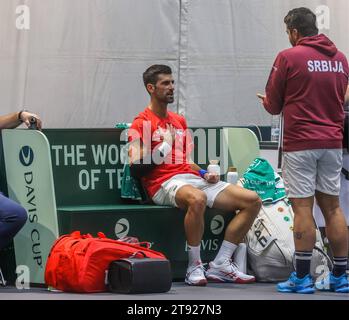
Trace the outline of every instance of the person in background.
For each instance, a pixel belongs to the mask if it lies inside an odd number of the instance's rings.
[[[241,272],[232,260],[233,253],[250,228],[261,207],[261,201],[256,193],[237,186],[219,180],[219,173],[209,173],[188,159],[193,146],[185,118],[168,110],[166,106],[174,101],[174,83],[171,68],[165,65],[153,65],[144,72],[143,77],[145,87],[150,96],[150,104],[134,120],[128,133],[130,142],[130,169],[133,176],[139,178],[155,204],[177,207],[185,211],[184,226],[188,247],[189,261],[185,281],[188,285],[203,286],[207,284],[207,279],[216,282],[227,282],[246,283],[255,282],[255,277]],[[224,240],[214,261],[210,262],[207,272],[202,263],[200,253],[200,245],[204,230],[204,217],[206,206],[217,208],[230,213],[240,210],[226,228]]]
[[[345,141],[343,159],[343,164],[342,173],[345,177],[344,184],[342,184],[343,199],[342,197],[344,203],[349,203],[348,199],[349,197],[349,187],[345,189],[346,186],[349,186],[348,184],[349,178],[349,84],[348,86],[345,98],[345,106],[344,106],[346,114],[345,122],[346,126],[344,132],[345,137],[344,140]],[[347,221],[348,229],[348,243],[349,241],[349,204],[347,207],[343,207],[346,209],[345,213]],[[348,260],[347,267],[347,274],[349,270],[349,262]],[[348,257],[349,255],[349,243],[348,245]]]
[[[0,249],[1,249],[8,245],[13,238],[23,226],[27,219],[27,213],[25,209],[17,203],[10,199],[6,197],[0,192]],[[11,129],[17,127],[23,123],[29,127],[31,123],[30,122],[32,118],[35,118],[38,129],[41,129],[42,123],[40,119],[37,115],[24,110],[23,111],[12,113],[6,115],[0,116],[0,129]]]
[[[318,34],[315,14],[306,7],[290,10],[284,19],[287,32],[292,48],[281,51],[277,56],[271,71],[266,87],[266,95],[258,94],[266,110],[272,114],[283,114],[284,122],[283,145],[283,176],[294,213],[294,231],[296,270],[286,282],[279,283],[276,289],[280,292],[313,293],[315,291],[313,281],[310,275],[310,265],[316,237],[313,216],[314,196],[325,218],[326,232],[334,257],[334,268],[322,283],[317,283],[316,288],[342,293],[349,293],[349,288],[346,271],[348,248],[348,235],[345,219],[339,202],[340,184],[340,177],[342,166],[342,148],[344,111],[343,107],[348,85],[349,68],[347,60],[343,53],[338,50],[333,42],[323,34]]]

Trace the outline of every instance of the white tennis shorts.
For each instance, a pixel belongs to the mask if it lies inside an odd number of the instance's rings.
[[[342,149],[316,149],[312,150],[308,150],[292,152],[284,152],[282,170],[286,191],[289,198],[306,198],[314,195],[316,190],[326,194],[338,196],[340,193],[340,177],[342,165]]]
[[[207,206],[211,208],[218,194],[231,184],[226,182],[220,181],[214,184],[208,182],[204,179],[200,177],[193,174],[178,174],[163,183],[152,199],[155,204],[162,205],[168,205],[178,207],[175,201],[175,197],[178,190],[185,185],[190,185],[205,192],[207,199]]]

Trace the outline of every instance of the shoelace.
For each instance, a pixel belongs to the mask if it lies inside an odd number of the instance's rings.
[[[235,271],[239,271],[238,268],[238,266],[235,262],[231,261],[231,264]]]
[[[239,271],[237,264],[230,259],[226,260],[228,261],[230,266],[231,266],[233,272]]]
[[[240,272],[236,263],[231,261],[231,264],[230,265],[232,269],[232,273],[236,275]]]
[[[200,263],[202,264],[199,264],[194,267],[193,268],[189,273],[190,274],[191,274],[198,270],[199,269],[201,269],[205,275],[206,271],[206,270],[204,266],[208,264],[207,263],[203,264],[205,263]]]

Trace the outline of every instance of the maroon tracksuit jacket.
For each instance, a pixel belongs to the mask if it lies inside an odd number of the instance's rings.
[[[284,129],[283,150],[287,152],[311,149],[327,149],[342,148],[344,112],[343,107],[348,81],[349,71],[347,59],[324,34],[301,38],[295,47],[284,50],[278,54],[271,71],[266,88],[266,99],[264,99],[264,108],[272,114],[284,113]]]

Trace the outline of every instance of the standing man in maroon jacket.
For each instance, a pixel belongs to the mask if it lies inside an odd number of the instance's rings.
[[[312,212],[315,197],[325,218],[327,235],[334,255],[334,269],[321,285],[317,283],[317,288],[346,293],[349,292],[348,280],[345,273],[348,249],[348,237],[345,219],[339,203],[340,181],[340,174],[342,166],[342,147],[344,111],[343,107],[348,81],[349,70],[347,59],[325,35],[318,33],[315,14],[306,8],[297,8],[288,12],[284,20],[292,48],[281,51],[274,62],[266,88],[266,95],[256,95],[261,99],[266,110],[272,114],[283,114],[284,120],[283,157],[283,176],[295,216],[294,225],[294,237],[296,252],[296,272],[292,273],[288,281],[278,284],[277,289],[281,292],[314,293],[314,284],[310,274],[310,264],[316,237]]]

